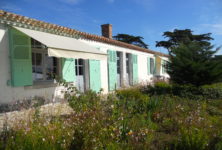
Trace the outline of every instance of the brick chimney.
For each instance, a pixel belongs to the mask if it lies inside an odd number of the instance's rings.
[[[112,39],[112,25],[110,24],[104,24],[102,25],[101,26],[102,32],[102,36]]]

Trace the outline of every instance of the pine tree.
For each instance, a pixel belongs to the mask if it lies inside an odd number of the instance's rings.
[[[144,41],[143,43],[143,40],[144,38],[140,36],[136,36],[125,34],[118,34],[115,36],[113,36],[113,38],[119,41],[120,41],[131,44],[144,48],[146,48],[147,50],[148,46]]]
[[[213,46],[211,45],[204,45],[200,42],[196,41],[191,41],[184,43],[180,43],[178,46],[171,49],[170,57],[170,61],[168,64],[168,72],[170,76],[172,81],[175,83],[182,84],[191,84],[197,86],[214,83],[221,81],[222,77],[222,61],[219,59],[215,59],[214,54],[220,49],[213,50]]]

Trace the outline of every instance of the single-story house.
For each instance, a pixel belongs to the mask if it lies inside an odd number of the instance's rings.
[[[0,10],[0,97],[0,103],[7,103],[19,100],[28,99],[35,96],[39,96],[53,100],[62,99],[64,87],[58,84],[55,78],[59,77],[63,79],[67,82],[72,83],[81,91],[85,91],[91,89],[97,92],[102,88],[104,93],[123,87],[145,82],[151,82],[154,77],[168,78],[164,65],[168,59],[168,55],[122,42],[112,39],[112,25],[108,24],[101,25],[102,31],[102,36],[95,35],[83,32],[73,29],[33,19],[12,13]]]

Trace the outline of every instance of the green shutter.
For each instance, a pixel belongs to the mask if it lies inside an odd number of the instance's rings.
[[[109,85],[109,89],[110,91],[115,90],[117,83],[117,58],[116,51],[114,51],[108,50],[108,71]]]
[[[150,69],[151,69],[150,64],[150,59],[151,58],[147,57],[147,74],[150,75],[151,74]]]
[[[99,92],[101,88],[101,78],[100,65],[100,61],[98,60],[89,60],[89,66],[90,82],[90,89],[96,92]]]
[[[75,59],[69,58],[63,58],[62,61],[62,75],[63,79],[67,82],[74,82],[75,80]]]
[[[32,75],[32,70],[31,51],[31,41],[30,37],[15,29],[11,28],[9,28],[9,40],[10,54],[11,74],[11,85],[14,86],[24,86],[31,85],[33,84]]]
[[[138,83],[138,64],[137,55],[133,55],[135,54],[131,55],[133,56],[133,83],[134,85]]]

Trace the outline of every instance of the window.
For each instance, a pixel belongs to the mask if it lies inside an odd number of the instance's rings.
[[[155,73],[155,69],[154,58],[150,58],[150,73],[153,74]]]
[[[130,70],[129,67],[129,58],[130,54],[128,53],[126,53],[126,71],[128,75],[130,71],[128,70]]]
[[[57,73],[57,59],[54,57],[48,57],[48,54],[47,54],[43,52],[32,52],[32,65],[33,81],[50,81],[54,80]]]
[[[44,76],[43,73],[43,60],[42,53],[32,53],[32,66],[33,80],[36,81],[45,79],[42,77]]]
[[[33,39],[31,39],[32,49],[32,67],[33,81],[53,81],[58,73],[58,59],[54,57],[49,57],[46,50],[46,46],[45,46],[39,42]]]
[[[84,60],[82,59],[75,59],[75,64],[76,76],[83,75],[84,73],[83,74],[84,64]]]
[[[46,46],[34,39],[31,39],[31,43],[33,49],[34,48],[46,49]]]

